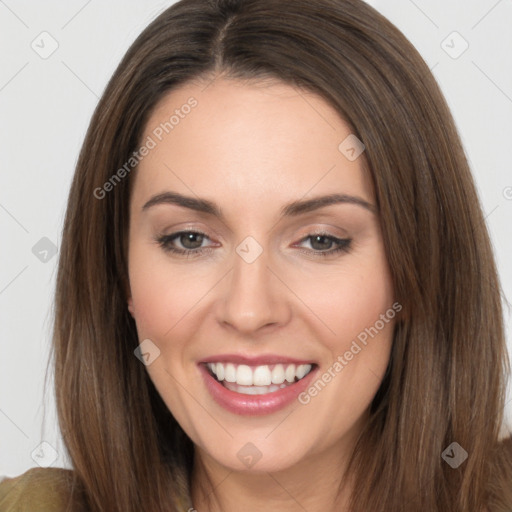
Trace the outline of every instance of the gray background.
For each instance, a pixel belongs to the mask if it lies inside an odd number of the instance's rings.
[[[60,236],[67,195],[77,157],[93,110],[107,82],[127,48],[150,21],[173,1],[114,0],[107,3],[96,0],[58,2],[54,0],[43,2],[15,0],[0,1],[0,170],[0,225],[2,245],[0,272],[0,475],[16,475],[35,465],[69,466],[57,426],[50,374],[48,393],[43,394],[51,331],[52,305]],[[512,184],[512,0],[480,0],[463,1],[430,0],[370,0],[372,5],[400,28],[420,52],[438,80],[452,110],[474,174],[494,245],[504,292],[510,301],[512,286],[511,254]],[[507,340],[511,344],[511,312],[506,308]],[[506,407],[508,422],[512,422],[512,401]]]

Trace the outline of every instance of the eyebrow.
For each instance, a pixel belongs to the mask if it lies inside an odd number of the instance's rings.
[[[344,194],[330,194],[306,200],[300,200],[294,201],[284,206],[280,212],[280,218],[287,217],[293,217],[335,204],[351,204],[359,206],[375,214],[376,210],[375,206],[369,203],[360,197]],[[220,207],[213,202],[206,199],[197,198],[180,194],[176,192],[164,192],[151,197],[142,207],[143,212],[156,205],[171,204],[208,214],[225,221],[225,217]]]

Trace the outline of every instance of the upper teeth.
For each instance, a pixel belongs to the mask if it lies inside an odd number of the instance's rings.
[[[285,380],[290,383],[294,382],[295,378],[300,379],[309,373],[312,367],[312,364],[304,364],[300,365],[290,364],[285,365],[281,364],[251,367],[243,364],[239,365],[228,363],[215,362],[206,364],[216,376],[219,381],[226,380],[227,382],[236,383],[240,385],[254,386],[268,386],[272,384],[282,384]]]

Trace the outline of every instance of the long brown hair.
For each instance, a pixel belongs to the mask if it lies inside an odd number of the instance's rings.
[[[56,291],[54,339],[56,397],[61,431],[73,465],[75,488],[91,511],[126,512],[179,510],[188,505],[194,446],[164,404],[141,363],[132,353],[139,343],[134,322],[127,309],[127,241],[131,176],[129,170],[104,193],[98,193],[139,147],[147,118],[164,94],[187,81],[223,76],[235,79],[275,79],[318,94],[334,107],[365,146],[364,163],[372,178],[396,299],[403,307],[402,319],[397,323],[388,370],[371,407],[371,417],[356,446],[349,467],[355,483],[351,511],[505,511],[512,510],[512,467],[510,441],[498,442],[509,366],[504,336],[500,288],[488,234],[465,154],[449,109],[427,65],[401,32],[362,0],[181,0],[160,14],[133,43],[108,84],[95,111],[80,154],[70,192],[63,233]],[[452,468],[440,455],[455,441],[469,456],[458,468]]]

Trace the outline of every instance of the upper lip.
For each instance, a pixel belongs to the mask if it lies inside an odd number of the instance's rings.
[[[294,364],[298,365],[305,364],[316,364],[310,360],[293,358],[288,356],[283,356],[274,354],[270,354],[255,356],[249,356],[237,354],[219,354],[201,360],[201,363],[208,363],[223,362],[237,364],[244,364],[250,366],[270,365],[277,364]]]

